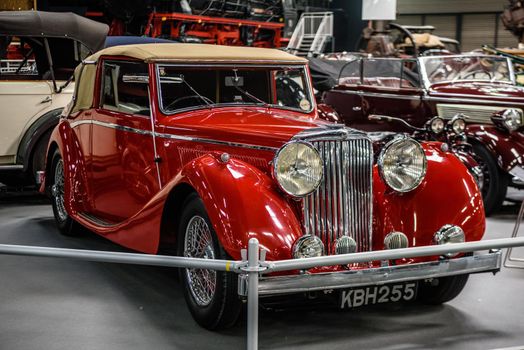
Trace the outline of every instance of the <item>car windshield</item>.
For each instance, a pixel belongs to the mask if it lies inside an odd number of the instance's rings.
[[[483,81],[512,83],[511,71],[506,58],[493,56],[430,56],[420,58],[421,63],[425,69],[425,74],[427,81],[431,84],[443,82],[472,81]]]
[[[220,67],[212,66],[184,67],[179,65],[159,64],[157,70],[160,89],[160,99],[162,110],[169,115],[184,110],[211,106],[232,105],[256,105],[290,109],[308,112],[312,110],[313,104],[306,73],[305,66],[264,67],[228,66]]]

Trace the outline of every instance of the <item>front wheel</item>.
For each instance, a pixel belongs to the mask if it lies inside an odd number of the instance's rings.
[[[420,282],[417,296],[417,300],[425,304],[438,305],[450,301],[459,295],[464,288],[468,280],[469,276],[468,274],[464,275],[452,276],[434,279],[429,282]]]
[[[185,299],[193,317],[199,325],[210,330],[229,328],[234,325],[238,318],[241,308],[241,302],[238,296],[237,285],[237,275],[233,273],[211,270],[186,268],[180,270],[180,279],[183,285]],[[178,256],[209,259],[229,259],[217,238],[202,201],[197,195],[193,194],[185,202],[179,225],[177,250]]]
[[[68,236],[74,236],[78,234],[79,226],[69,215],[65,206],[65,195],[64,191],[65,183],[64,165],[63,160],[58,150],[56,150],[52,158],[50,175],[52,207],[56,224],[61,234]]]
[[[509,178],[498,166],[496,161],[489,151],[482,144],[474,143],[473,145],[473,149],[478,158],[478,161],[483,173],[483,183],[481,187],[486,216],[490,215],[501,207],[506,197]]]

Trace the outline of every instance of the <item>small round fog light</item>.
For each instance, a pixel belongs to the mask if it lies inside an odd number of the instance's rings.
[[[434,117],[428,122],[427,126],[428,125],[430,131],[436,134],[440,134],[444,129],[445,127],[445,123],[443,119],[439,117]]]
[[[464,119],[461,117],[454,117],[450,122],[452,131],[456,134],[460,134],[464,133],[466,127],[466,123]]]
[[[392,249],[407,248],[409,243],[407,237],[404,233],[400,232],[394,231],[392,232],[391,232],[387,235],[386,236],[384,240],[384,245],[386,249]]]
[[[297,259],[299,258],[303,258],[318,257],[324,255],[324,245],[320,238],[316,236],[307,235],[299,238],[295,243],[293,249],[293,257]]]
[[[351,237],[347,236],[343,236],[336,240],[335,249],[335,253],[338,254],[347,254],[356,252],[357,245],[355,240]]]
[[[458,226],[448,224],[443,226],[435,233],[434,238],[434,243],[441,245],[443,244],[462,243],[465,241],[465,235],[463,230]],[[453,257],[459,254],[457,253],[448,253],[443,256],[449,257]]]

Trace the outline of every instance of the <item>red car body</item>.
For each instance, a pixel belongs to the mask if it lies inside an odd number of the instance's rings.
[[[275,153],[299,135],[315,132],[357,137],[366,145],[371,143],[365,134],[320,119],[313,101],[310,111],[294,111],[273,106],[244,105],[240,106],[206,106],[175,114],[166,113],[161,106],[157,65],[172,58],[147,59],[120,46],[101,52],[88,60],[92,62],[76,70],[90,69],[95,77],[94,86],[77,82],[77,97],[52,134],[49,146],[46,186],[52,193],[56,192],[53,182],[53,155],[60,154],[64,164],[64,206],[70,218],[90,230],[126,247],[145,253],[157,253],[160,247],[176,244],[178,227],[185,200],[192,193],[196,193],[202,201],[217,238],[227,255],[234,259],[241,259],[241,249],[247,248],[249,238],[257,238],[267,253],[267,260],[292,259],[294,246],[306,232],[304,198],[295,198],[284,193],[279,187],[273,173]],[[417,188],[407,193],[395,192],[384,183],[377,165],[372,165],[369,182],[359,203],[354,202],[355,221],[370,209],[369,222],[349,223],[353,227],[372,227],[372,237],[367,245],[358,245],[357,251],[384,249],[385,236],[394,231],[404,232],[410,247],[434,244],[434,235],[444,224],[461,226],[467,241],[480,240],[486,230],[482,199],[474,180],[465,167],[454,155],[443,150],[440,142],[427,142],[422,145],[427,161],[426,177]],[[147,62],[149,73],[150,118],[108,110],[99,104],[102,68],[106,60],[117,61]],[[305,61],[280,52],[272,61],[245,56],[236,48],[228,48],[228,65],[276,67],[288,64],[299,65],[307,72]],[[309,272],[333,272],[382,266],[379,262],[355,266],[326,267]],[[85,86],[95,93],[85,107],[75,110],[74,104],[80,104]],[[205,63],[225,64],[219,59],[209,59],[208,47],[204,45],[195,52],[208,58]],[[403,265],[426,261],[439,261],[439,256],[430,258],[399,260],[396,264]],[[332,235],[344,235],[337,223],[322,228]],[[188,47],[182,44],[163,44],[164,50],[171,49],[175,53]],[[274,50],[251,49],[255,55],[275,55]],[[203,61],[188,54],[185,64]],[[155,46],[136,45],[141,50],[151,50]],[[334,211],[343,209],[335,204],[331,207]]]

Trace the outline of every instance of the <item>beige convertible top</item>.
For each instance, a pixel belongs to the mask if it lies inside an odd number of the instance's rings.
[[[96,60],[100,57],[105,55],[120,56],[125,56],[149,62],[160,61],[182,61],[187,62],[191,61],[202,62],[251,62],[258,63],[262,62],[278,64],[279,63],[304,63],[308,60],[287,53],[282,50],[247,47],[223,46],[206,44],[162,43],[151,43],[147,44],[126,45],[110,47],[100,51],[85,60]]]
[[[74,99],[67,113],[71,113],[92,107],[96,73],[96,65],[91,63],[97,62],[101,56],[123,56],[148,62],[162,62],[205,63],[237,63],[260,64],[270,64],[279,66],[285,64],[306,64],[307,60],[287,53],[280,50],[248,47],[223,46],[206,44],[162,43],[152,43],[148,44],[125,45],[106,48],[86,58],[84,62],[92,64],[80,64],[75,71],[76,90]]]

